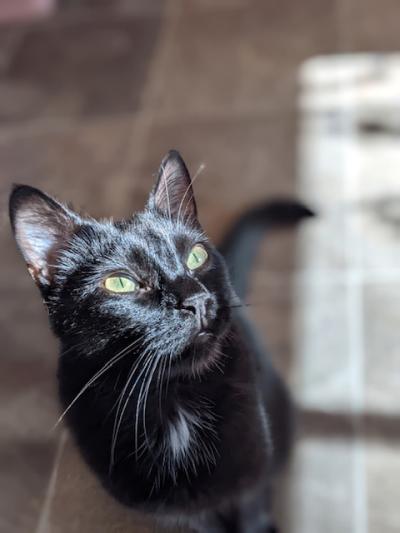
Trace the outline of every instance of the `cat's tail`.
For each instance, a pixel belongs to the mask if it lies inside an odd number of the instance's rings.
[[[227,233],[219,247],[220,251],[225,258],[231,275],[231,280],[237,295],[242,299],[246,294],[251,270],[261,241],[266,231],[276,228],[293,226],[304,219],[315,216],[314,212],[301,203],[293,200],[280,199],[259,205],[243,213]]]

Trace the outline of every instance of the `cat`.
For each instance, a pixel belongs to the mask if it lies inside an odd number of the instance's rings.
[[[218,251],[210,242],[199,224],[190,174],[178,151],[170,151],[161,163],[156,184],[143,211],[124,221],[97,220],[81,215],[37,189],[23,185],[15,185],[10,197],[10,219],[15,239],[48,310],[50,325],[60,344],[58,375],[59,393],[67,424],[84,458],[104,486],[119,502],[153,516],[160,524],[179,525],[198,532],[237,532],[250,533],[275,531],[271,515],[271,480],[288,456],[291,444],[293,409],[289,395],[246,316],[241,300],[245,295],[250,268],[265,228],[277,225],[291,225],[313,214],[303,204],[288,201],[266,204],[244,215],[226,237]]]

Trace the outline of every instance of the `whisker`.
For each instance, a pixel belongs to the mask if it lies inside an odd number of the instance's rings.
[[[108,413],[106,417],[108,417],[117,405],[118,403],[117,412],[118,413],[120,402],[121,404],[123,395],[128,387],[128,383],[131,377],[139,365],[141,361],[145,356],[146,355],[146,351],[144,351],[138,358],[136,361],[134,361],[128,373],[128,377],[124,387],[122,391]],[[144,335],[139,339],[139,340],[143,340]]]
[[[79,342],[74,345],[70,346],[67,350],[61,352],[61,357],[63,357],[72,351],[81,347],[87,344],[87,341],[85,340],[80,342]]]
[[[149,450],[150,448],[150,444],[148,438],[146,422],[146,413],[147,401],[151,385],[152,380],[155,372],[160,361],[162,361],[162,357],[158,356],[156,359],[149,376],[145,394],[144,397],[142,413],[143,411],[143,429],[144,433],[145,441],[147,443]],[[135,443],[135,449],[137,446],[137,440]]]
[[[167,201],[169,215],[169,219],[172,220],[171,210],[170,199],[169,195],[168,182],[169,174],[166,174],[166,168],[164,164],[163,167],[162,172],[164,183],[165,181],[165,186]]]
[[[227,308],[233,309],[236,308],[249,307],[254,305],[256,304],[248,303],[241,303],[243,304],[238,304],[222,306],[222,307]]]
[[[166,382],[165,393],[165,397],[169,396],[168,395],[168,389],[171,376],[172,357],[172,353],[171,351],[168,355],[169,362],[168,365],[168,376]]]
[[[183,213],[182,220],[184,223],[188,221],[191,215],[190,211],[187,219],[185,219],[186,212],[187,210],[190,205],[191,200],[194,198],[194,193],[192,190],[192,193],[187,203],[186,204],[185,208]]]
[[[164,355],[162,364],[159,369],[157,379],[156,390],[158,390],[158,402],[160,417],[162,416],[162,398],[163,380],[165,372],[167,365],[167,359]]]
[[[124,357],[128,354],[130,349],[134,346],[135,342],[130,345],[126,347],[117,354],[102,367],[86,384],[75,397],[63,412],[60,416],[55,424],[51,430],[52,431],[58,426],[65,416],[77,401],[88,388],[102,375],[113,366],[116,362]]]
[[[127,406],[135,388],[140,379],[142,375],[148,367],[149,363],[151,362],[151,358],[149,358],[144,365],[134,383],[126,399],[120,414],[119,419],[118,418],[119,409],[122,402],[123,397],[129,385],[129,381],[133,378],[133,372],[131,372],[126,385],[122,394],[121,395],[121,400],[117,410],[113,432],[112,443],[111,448],[110,469],[110,473],[114,464],[115,458],[115,451],[118,435],[119,430],[122,423],[123,417]],[[147,355],[147,351],[145,350],[137,362],[141,361],[143,357]],[[137,366],[135,364],[135,369]]]
[[[152,367],[151,363],[147,365],[146,371],[139,391],[136,407],[135,419],[134,436],[135,445],[135,449],[136,451],[138,447],[139,423],[139,418],[140,406],[142,398],[143,391],[145,386],[147,377],[151,371]],[[152,355],[152,362],[154,365],[154,360]]]
[[[187,194],[189,191],[193,186],[193,184],[201,173],[202,173],[206,166],[203,162],[199,167],[193,178],[191,178],[189,185],[188,185],[180,203],[178,211],[177,220],[179,221],[180,214],[182,206]],[[188,202],[193,198],[193,192],[192,195]],[[187,205],[186,206],[184,214],[186,213]]]
[[[117,409],[114,422],[112,440],[113,446],[116,434],[116,430],[117,426],[120,421],[117,422],[124,396],[129,387],[131,381],[134,375],[136,370],[143,360],[147,354],[147,350],[144,350],[143,352],[135,362],[132,366],[129,372],[125,385],[113,407],[110,412],[111,412],[117,404]],[[140,378],[140,373],[139,376]]]

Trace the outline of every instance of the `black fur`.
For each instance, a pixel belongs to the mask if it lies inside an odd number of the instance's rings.
[[[85,459],[111,494],[124,504],[152,514],[161,522],[185,524],[198,531],[239,531],[243,532],[272,531],[269,516],[270,480],[278,465],[284,461],[290,448],[291,404],[284,386],[272,367],[244,314],[230,281],[224,259],[203,233],[199,224],[189,174],[178,152],[170,152],[162,163],[157,184],[144,211],[123,222],[97,221],[79,215],[36,189],[25,186],[15,186],[10,199],[10,217],[15,236],[32,276],[40,289],[47,307],[51,326],[60,343],[58,379],[61,400],[69,427]],[[256,226],[248,214],[225,243],[224,248],[231,259],[247,251],[243,245]],[[103,287],[104,279],[112,273],[122,273],[136,280],[140,290],[132,294],[112,294]],[[190,249],[200,242],[208,252],[208,261],[199,270],[189,271],[185,264]],[[277,221],[277,213],[271,206],[252,215],[259,222]],[[310,213],[298,205],[297,216],[287,219],[293,222]],[[244,288],[242,275],[238,288],[242,295]],[[198,320],[200,311],[206,327]]]
[[[237,295],[241,298],[245,297],[250,276],[250,270],[261,241],[266,231],[278,227],[291,226],[306,218],[315,216],[313,212],[306,206],[288,199],[280,199],[260,205],[245,213],[240,217],[227,234],[220,245],[219,250],[224,256],[229,268],[231,280]]]

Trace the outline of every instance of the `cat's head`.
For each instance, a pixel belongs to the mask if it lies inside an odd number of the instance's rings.
[[[82,216],[36,189],[26,186],[15,186],[10,199],[10,216],[15,237],[32,277],[42,292],[53,330],[60,339],[64,348],[75,346],[82,356],[91,357],[114,343],[135,343],[140,351],[172,358],[177,366],[202,368],[208,353],[224,333],[227,327],[232,292],[223,259],[206,237],[199,224],[190,176],[178,152],[171,151],[161,163],[157,182],[143,211],[122,222],[100,221]]]

